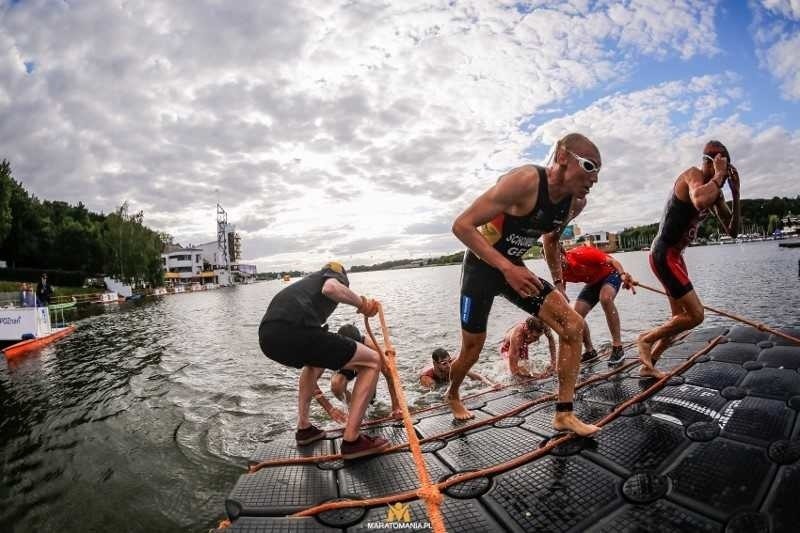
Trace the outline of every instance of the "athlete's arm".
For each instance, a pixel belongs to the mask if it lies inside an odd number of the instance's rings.
[[[489,386],[495,386],[496,384],[492,381],[480,374],[476,372],[472,371],[468,371],[466,375],[472,380],[479,381]]]
[[[632,290],[635,295],[634,284],[635,280],[630,274],[626,272],[622,264],[611,256],[608,256],[608,262],[615,270],[619,274],[621,279],[623,283],[623,288]]]
[[[395,391],[394,382],[390,371],[387,364],[383,361],[382,363],[381,372],[386,380],[390,397],[391,403],[392,416],[398,414],[401,410],[399,402],[397,395]]]
[[[420,383],[423,387],[431,390],[436,388],[436,384],[434,380],[430,377],[426,375],[421,375],[419,378]]]
[[[347,414],[343,411],[333,406],[320,389],[317,386],[314,392],[314,398],[333,420],[340,423],[347,423]]]
[[[479,197],[463,212],[455,219],[452,229],[457,238],[484,261],[501,272],[511,287],[524,298],[537,293],[542,286],[538,278],[525,267],[513,264],[486,241],[477,228],[509,209],[517,205],[520,198],[530,198],[532,194],[535,203],[538,190],[539,172],[533,167],[520,167],[501,177],[497,183]]]
[[[560,281],[560,285],[564,287],[563,279],[563,275],[559,249],[558,245],[561,232],[553,231],[542,236],[543,251],[545,259],[551,273],[553,283],[558,286]]]
[[[543,246],[543,250],[546,262],[551,273],[554,284],[559,291],[566,297],[564,280],[559,249],[558,245],[561,235],[568,224],[573,219],[582,211],[586,204],[585,198],[574,198],[569,213],[569,214],[561,225],[552,232],[546,234],[542,236]]]
[[[334,278],[328,278],[324,283],[321,290],[322,294],[328,298],[338,303],[345,303],[355,307],[361,312],[368,316],[374,316],[377,312],[377,301],[370,299],[361,297],[346,286]]]
[[[520,339],[521,335],[516,327],[511,336],[509,343],[508,356],[509,370],[512,375],[519,375],[521,372],[519,366],[519,353],[521,346]]]
[[[739,177],[738,172],[733,165],[729,165],[729,184],[733,199],[732,209],[728,207],[722,193],[717,200],[712,211],[726,233],[734,238],[738,236],[740,225],[740,210],[739,183]]]
[[[728,174],[728,167],[727,158],[718,153],[714,160],[714,175],[709,182],[704,183],[704,178],[702,172],[698,169],[693,167],[684,173],[684,179],[689,188],[689,197],[696,209],[700,210],[712,207],[717,201]]]

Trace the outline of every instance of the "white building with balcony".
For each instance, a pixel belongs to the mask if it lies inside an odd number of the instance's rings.
[[[184,247],[177,245],[168,245],[165,250],[161,255],[163,268],[165,273],[165,280],[169,281],[173,283],[187,284],[203,280],[203,262],[202,249],[194,246]]]

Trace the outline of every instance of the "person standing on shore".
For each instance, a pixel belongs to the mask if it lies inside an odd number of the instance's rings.
[[[597,181],[601,163],[600,151],[589,139],[579,133],[572,133],[557,141],[549,166],[524,165],[504,175],[457,217],[453,225],[453,232],[468,248],[463,260],[460,311],[462,334],[461,351],[451,370],[451,383],[446,398],[456,419],[464,420],[474,417],[462,403],[459,390],[465,376],[477,360],[485,342],[488,318],[495,296],[502,295],[529,315],[537,316],[560,337],[557,369],[559,380],[558,400],[553,425],[556,430],[569,430],[583,436],[591,435],[600,428],[580,421],[574,414],[572,404],[578,371],[584,320],[569,305],[565,297],[548,282],[538,277],[525,266],[521,257],[542,237],[551,272],[560,279],[557,244],[563,229],[586,206],[586,196]]]
[[[566,251],[560,243],[559,246],[563,279],[554,279],[554,284],[561,292],[565,291],[566,282],[585,283],[574,304],[575,309],[584,319],[599,301],[603,309],[612,339],[612,353],[608,361],[609,365],[619,364],[625,358],[621,339],[619,315],[614,301],[621,286],[635,292],[633,288],[634,280],[617,260],[592,245],[579,246]],[[584,327],[583,340],[585,351],[581,358],[581,362],[590,362],[598,357],[592,343],[588,324]]]
[[[319,390],[317,381],[326,368],[334,370],[345,369],[357,370],[357,375],[340,451],[343,459],[351,459],[377,453],[389,446],[389,442],[381,437],[373,437],[360,433],[360,425],[369,402],[374,393],[381,365],[381,357],[378,352],[352,339],[330,332],[323,326],[340,302],[357,308],[358,312],[372,318],[378,311],[378,303],[350,290],[345,268],[340,263],[330,262],[321,269],[286,287],[273,297],[259,327],[259,342],[262,352],[270,359],[283,365],[301,369],[298,391],[298,415],[296,441],[299,446],[310,444],[325,437],[325,432],[310,423],[309,408],[312,397]]]
[[[47,277],[47,273],[42,273],[40,281],[37,285],[36,290],[36,296],[40,305],[43,306],[47,306],[49,303],[52,296],[53,291],[52,287],[48,284]]]
[[[654,367],[658,358],[677,334],[694,328],[704,320],[704,308],[689,278],[683,255],[684,250],[695,238],[698,225],[712,212],[718,220],[723,231],[733,238],[737,237],[740,225],[740,181],[737,169],[730,163],[731,159],[727,148],[718,140],[710,140],[703,148],[701,168],[691,167],[679,175],[672,187],[649,257],[651,268],[667,292],[672,315],[670,319],[660,326],[640,334],[637,343],[642,364],[641,376],[660,378],[665,374]],[[732,209],[726,204],[722,188],[727,180],[732,196]]]
[[[24,282],[21,286],[20,301],[20,307],[36,307],[36,299],[35,295],[31,289],[30,284]]]

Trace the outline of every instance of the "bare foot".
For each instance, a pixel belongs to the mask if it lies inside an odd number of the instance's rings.
[[[640,369],[639,376],[645,378],[651,378],[649,377],[657,378],[661,378],[667,375],[666,373],[659,370],[655,368],[649,368],[644,366]]]
[[[459,398],[452,398],[448,397],[447,402],[451,409],[453,413],[454,418],[458,420],[466,420],[474,418],[474,414],[467,410]]]
[[[643,341],[641,335],[637,340],[637,345],[639,352],[639,358],[642,364],[642,368],[640,370],[640,377],[654,377],[659,378],[664,376],[665,374],[655,368],[652,352],[652,344],[647,342]]]
[[[553,426],[557,431],[571,431],[577,434],[577,435],[585,437],[593,435],[601,429],[599,426],[585,423],[581,421],[571,412],[557,412],[554,417]]]

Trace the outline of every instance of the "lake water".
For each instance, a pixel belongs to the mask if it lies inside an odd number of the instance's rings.
[[[202,293],[189,293],[119,307],[77,320],[78,331],[58,343],[10,364],[0,357],[0,531],[203,531],[215,526],[223,517],[223,502],[257,444],[295,427],[297,371],[270,362],[258,350],[257,325],[272,296],[286,285],[281,280]],[[383,301],[410,405],[420,406],[441,401],[441,392],[422,393],[416,385],[417,372],[429,362],[432,349],[444,346],[456,356],[460,337],[458,317],[459,266],[351,274],[351,288]],[[799,249],[780,249],[776,242],[689,248],[685,257],[695,286],[705,304],[774,326],[800,327]],[[624,291],[617,299],[625,342],[667,318],[668,306],[665,297],[641,289],[636,296]],[[487,344],[476,369],[494,378],[503,378],[495,351],[504,331],[525,315],[499,297],[490,316]],[[649,269],[644,251],[616,255],[634,277],[660,288]],[[587,317],[597,347],[609,340],[604,315],[599,307]],[[350,320],[364,328],[353,308],[341,305],[330,321],[334,328]],[[381,382],[376,405],[367,415],[376,416],[387,412],[388,394]],[[706,326],[732,323],[707,312]],[[542,260],[527,263],[535,273],[549,273]],[[324,424],[328,419],[313,405],[314,417]],[[567,292],[573,299],[581,287],[571,285]],[[327,373],[319,382],[327,392]],[[543,345],[533,351],[542,356]]]

